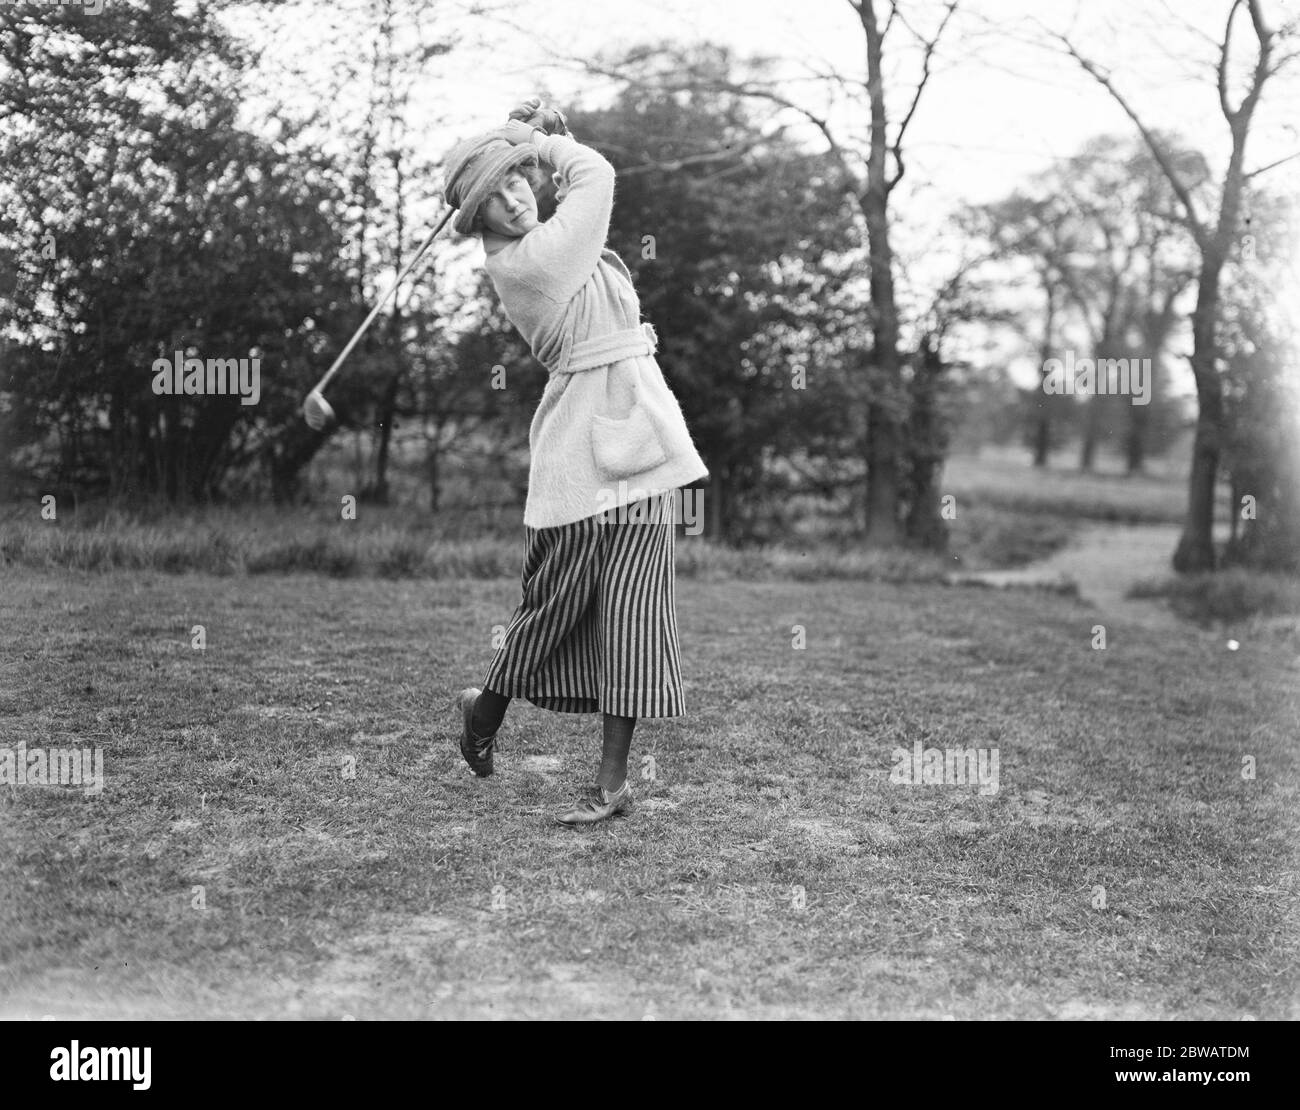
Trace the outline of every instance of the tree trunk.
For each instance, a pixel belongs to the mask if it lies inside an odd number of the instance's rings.
[[[1037,405],[1038,417],[1035,432],[1033,465],[1037,468],[1045,468],[1049,460],[1051,441],[1051,416],[1046,385],[1049,374],[1046,364],[1053,356],[1056,309],[1056,293],[1049,273],[1044,272],[1043,277],[1046,296],[1046,310],[1043,335],[1040,351],[1040,398]]]
[[[129,435],[127,406],[123,388],[120,383],[115,383],[111,395],[109,409],[109,493],[112,498],[121,497],[127,479],[127,444]]]
[[[430,507],[431,511],[435,513],[440,510],[440,478],[441,466],[440,451],[431,441],[426,455],[427,475],[429,485]]]
[[[1093,392],[1084,403],[1086,408],[1080,455],[1080,471],[1091,474],[1095,466],[1097,448],[1107,404],[1113,393],[1114,383],[1110,379],[1108,366],[1118,349],[1122,326],[1114,293],[1106,307],[1099,340],[1094,351],[1094,381]],[[1104,383],[1100,380],[1104,372],[1109,379]]]
[[[885,547],[897,544],[899,537],[897,514],[899,497],[898,464],[898,449],[899,439],[896,422],[883,404],[871,404],[868,410],[868,467],[866,503],[866,537],[869,545]]]
[[[377,504],[387,504],[389,500],[389,485],[387,475],[397,395],[400,382],[400,373],[395,373],[390,379],[380,399],[378,412],[379,420],[379,434],[375,460],[374,481],[366,491],[367,499]]]
[[[1214,499],[1222,441],[1223,401],[1221,384],[1216,367],[1216,331],[1219,284],[1222,260],[1215,251],[1206,251],[1199,280],[1197,301],[1193,316],[1193,352],[1191,361],[1197,389],[1198,411],[1189,484],[1188,509],[1183,531],[1172,560],[1173,568],[1180,573],[1212,571],[1217,563],[1213,543]]]
[[[936,341],[927,336],[917,354],[907,433],[909,485],[905,531],[909,543],[929,551],[942,552],[947,550],[948,534],[941,515],[941,498],[938,481],[947,446],[947,437],[938,403],[940,380],[944,367]]]
[[[1144,310],[1137,316],[1140,332],[1141,352],[1150,359],[1149,394],[1153,405],[1161,391],[1160,381],[1163,377],[1163,354],[1174,324],[1174,306],[1183,286],[1182,280],[1175,276],[1165,288],[1161,299],[1157,285],[1157,251],[1159,239],[1151,244],[1149,265],[1150,286]],[[1126,448],[1127,474],[1132,475],[1142,473],[1145,463],[1145,455],[1151,420],[1150,405],[1131,404]]]
[[[1145,447],[1149,412],[1146,406],[1132,404],[1126,439],[1126,471],[1129,476],[1143,473],[1145,460]]]
[[[1099,437],[1102,399],[1100,393],[1093,393],[1085,403],[1086,410],[1080,450],[1080,470],[1085,473],[1090,473],[1094,469],[1098,435]]]
[[[267,449],[265,455],[268,467],[271,497],[275,504],[291,503],[296,500],[301,488],[301,471],[311,460],[328,437],[309,431],[302,422],[293,421]]]
[[[1232,520],[1232,537],[1224,552],[1222,566],[1238,565],[1292,575],[1300,573],[1300,492],[1290,480],[1282,480],[1277,473],[1238,480],[1234,477]],[[1238,526],[1242,496],[1253,492],[1257,498],[1257,515]],[[1291,447],[1291,458],[1283,462],[1283,474],[1294,474],[1300,467],[1300,459]]]
[[[866,539],[870,545],[886,547],[899,543],[899,482],[901,371],[898,347],[898,322],[892,271],[892,247],[889,239],[886,118],[882,69],[882,44],[872,0],[863,0],[858,10],[867,41],[868,89],[871,111],[871,130],[866,192],[859,198],[868,231],[869,277],[872,316],[873,358],[879,377],[876,400],[870,403],[867,414],[868,456],[866,522]]]

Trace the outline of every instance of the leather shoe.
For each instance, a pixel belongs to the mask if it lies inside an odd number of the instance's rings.
[[[480,688],[471,687],[461,691],[456,700],[462,714],[463,726],[460,742],[460,750],[465,760],[475,775],[481,777],[488,777],[494,773],[493,758],[496,733],[484,738],[476,735],[472,727],[472,719],[475,702],[481,692]]]
[[[591,824],[630,812],[633,804],[633,793],[629,783],[627,779],[617,791],[611,792],[594,785],[589,790],[587,794],[568,810],[555,816],[555,820],[559,823],[570,826]]]

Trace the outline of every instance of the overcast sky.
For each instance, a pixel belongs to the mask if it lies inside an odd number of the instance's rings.
[[[909,133],[909,174],[960,200],[988,200],[1098,131],[1131,132],[1131,126],[1107,94],[1073,62],[1042,46],[1048,30],[1068,32],[1084,51],[1113,69],[1118,83],[1152,126],[1181,130],[1198,141],[1213,160],[1226,156],[1227,127],[1220,116],[1210,68],[1230,0],[963,0],[941,46],[930,85]],[[514,101],[541,85],[551,87],[560,103],[598,104],[610,95],[611,84],[581,73],[571,60],[658,39],[684,43],[704,40],[727,44],[742,54],[763,53],[785,58],[791,77],[806,75],[809,67],[865,79],[864,37],[848,0],[506,0],[492,0],[493,14],[471,18],[460,0],[433,8],[430,30],[455,29],[464,42],[449,55],[429,60],[424,90],[431,118],[413,124],[426,127],[430,147],[443,149],[457,136],[497,124]],[[339,58],[364,54],[372,30],[354,16],[357,0],[328,5],[297,0],[263,22],[279,27],[269,45],[268,64],[299,65],[321,82],[337,73]],[[1300,148],[1300,64],[1271,87],[1250,146],[1254,165]],[[894,27],[887,42],[892,80],[887,88],[897,111],[916,79],[918,55],[902,27]],[[905,9],[918,31],[933,31],[940,5],[932,0],[910,0]],[[838,131],[865,135],[859,102],[831,115]],[[789,85],[790,95],[816,109],[824,105],[824,86],[806,81]],[[1300,13],[1300,0],[1264,0],[1275,24]],[[1249,61],[1250,29],[1243,23],[1236,29],[1241,58]]]
[[[1128,133],[1132,127],[1104,91],[1073,62],[1029,43],[1046,38],[1042,28],[1070,33],[1080,48],[1116,71],[1116,79],[1153,126],[1170,127],[1204,140],[1212,158],[1226,153],[1226,126],[1220,116],[1210,68],[1218,38],[1228,6],[1227,0],[1091,0],[1086,4],[1045,0],[965,0],[949,28],[934,75],[911,129],[909,172],[964,200],[989,200],[1053,157],[1071,153],[1087,136],[1105,129]],[[724,42],[742,53],[768,53],[789,59],[792,76],[811,67],[865,79],[864,36],[848,0],[748,0],[742,3],[693,0],[615,0],[605,3],[523,0],[509,18],[532,33],[501,31],[494,50],[460,58],[454,84],[465,89],[466,125],[494,123],[500,107],[528,88],[530,74],[542,75],[557,93],[571,88],[576,97],[593,88],[593,81],[553,62],[557,54],[586,56],[656,38]],[[1251,148],[1262,162],[1300,147],[1300,67],[1292,78],[1275,86]],[[901,47],[891,94],[909,90],[917,75],[919,57],[902,28],[895,25],[886,44]],[[933,30],[940,5],[923,0],[905,6],[917,31]],[[824,103],[815,84],[791,84],[790,93],[815,108]],[[1300,6],[1293,0],[1265,0],[1276,24]],[[843,130],[862,125],[854,104],[835,120]],[[1238,26],[1237,44],[1248,49],[1252,41],[1247,24]]]
[[[1051,31],[1067,33],[1081,51],[1112,69],[1115,81],[1151,127],[1181,131],[1220,169],[1230,148],[1213,81],[1213,64],[1230,0],[964,0],[946,34],[905,146],[909,172],[898,197],[900,250],[928,259],[943,245],[942,220],[963,203],[995,199],[1100,131],[1131,137],[1135,129],[1103,89],[1051,43]],[[788,95],[816,111],[827,108],[827,83],[806,80],[816,70],[865,80],[865,39],[849,0],[606,0],[600,4],[572,0],[491,0],[492,13],[472,17],[460,1],[435,8],[429,29],[455,28],[463,40],[451,54],[430,60],[410,126],[431,153],[441,153],[457,138],[500,123],[512,103],[536,89],[549,88],[559,105],[599,106],[613,95],[616,85],[582,72],[581,59],[654,40],[723,42],[742,55],[761,53],[783,58]],[[346,60],[364,52],[370,32],[347,0],[335,5],[289,3],[256,33],[272,44],[267,65],[296,68],[319,93],[324,81],[343,112],[351,90],[339,78]],[[1300,65],[1270,87],[1247,151],[1250,168],[1300,150]],[[905,28],[895,25],[887,42],[890,106],[897,119],[919,74],[919,54]],[[866,140],[863,100],[828,109],[832,125],[848,144]],[[941,4],[917,0],[903,9],[917,32],[933,32]],[[1300,0],[1265,0],[1265,12],[1274,27],[1299,14]],[[1235,27],[1239,73],[1253,59],[1248,22]],[[1293,188],[1300,175],[1300,158],[1265,179],[1273,188]],[[810,146],[825,146],[815,129],[803,127]],[[888,5],[875,0],[882,18]]]

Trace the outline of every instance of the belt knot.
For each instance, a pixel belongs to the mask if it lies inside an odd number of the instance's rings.
[[[552,374],[575,373],[604,366],[622,359],[654,354],[658,348],[657,334],[651,323],[645,322],[639,327],[597,336],[575,343],[568,337],[564,340],[557,360],[549,369]]]

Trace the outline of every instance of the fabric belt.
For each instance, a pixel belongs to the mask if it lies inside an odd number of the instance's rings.
[[[657,334],[651,323],[645,321],[640,327],[595,337],[573,344],[567,337],[562,346],[557,363],[549,368],[551,374],[575,373],[600,367],[623,359],[654,354],[658,348]]]

